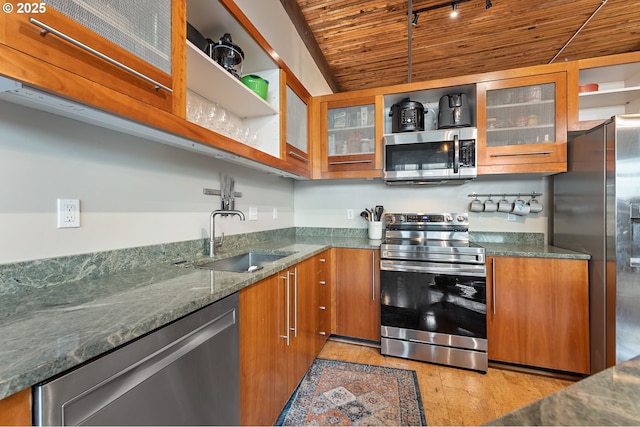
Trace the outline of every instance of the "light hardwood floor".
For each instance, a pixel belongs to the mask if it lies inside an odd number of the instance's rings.
[[[460,369],[381,355],[379,349],[360,345],[329,340],[318,357],[323,358],[413,370],[417,374],[427,425],[478,425],[482,424],[570,385],[574,381],[490,367],[486,374]]]

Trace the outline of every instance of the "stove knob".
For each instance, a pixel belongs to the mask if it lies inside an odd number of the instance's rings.
[[[452,216],[450,215],[445,215],[445,221],[448,222],[452,222],[453,220]]]
[[[466,219],[464,215],[458,215],[457,217],[457,221],[460,222],[464,222]]]

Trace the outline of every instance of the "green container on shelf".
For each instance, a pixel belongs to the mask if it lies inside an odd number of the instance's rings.
[[[267,98],[268,88],[268,81],[261,77],[253,74],[249,74],[242,77],[242,82],[249,88],[266,101]]]

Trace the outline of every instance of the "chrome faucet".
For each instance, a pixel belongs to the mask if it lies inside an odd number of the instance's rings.
[[[214,218],[218,215],[225,215],[239,216],[241,221],[243,221],[246,219],[242,211],[236,210],[216,210],[211,213],[210,218],[210,257],[213,257],[215,254],[215,248],[222,246],[224,239],[224,233],[222,233],[220,242],[217,244],[215,237],[215,223]]]

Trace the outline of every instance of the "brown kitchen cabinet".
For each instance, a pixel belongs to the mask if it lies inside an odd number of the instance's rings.
[[[32,412],[31,389],[28,388],[0,400],[0,425],[5,426],[19,426],[32,425]]]
[[[380,147],[380,142],[382,138],[382,118],[383,100],[381,95],[320,101],[320,137],[321,178],[366,178],[382,176],[382,153]]]
[[[287,390],[286,360],[283,356],[286,342],[280,337],[285,334],[284,327],[283,300],[285,293],[282,282],[277,274],[240,290],[240,396],[241,425],[273,425],[284,403],[288,397]]]
[[[491,361],[576,373],[588,374],[590,369],[589,328],[588,260],[509,257],[487,257],[487,318],[488,356]]]
[[[380,341],[380,297],[379,274],[379,250],[369,249],[337,248],[335,252],[336,278],[336,325],[335,334],[343,336],[372,341]]]
[[[534,173],[551,174],[567,171],[566,156],[567,128],[567,78],[565,70],[552,73],[518,77],[482,82],[477,84],[478,174]]]
[[[291,395],[321,349],[318,338],[320,315],[318,306],[321,301],[322,284],[318,283],[318,279],[323,277],[327,258],[321,254],[310,258],[279,273],[241,290],[240,295],[240,356],[241,378],[241,425],[273,425]]]
[[[286,113],[281,115],[282,128],[281,133],[281,150],[280,157],[288,163],[297,171],[304,176],[310,177],[311,167],[311,159],[309,131],[309,119],[311,98],[310,94],[298,79],[291,74],[287,75],[284,71],[281,71],[281,91],[280,99],[284,100],[284,106],[280,109]]]
[[[332,314],[333,276],[332,272],[333,260],[333,250],[327,250],[315,257],[314,278],[314,283],[317,290],[317,301],[316,303],[318,315],[316,337],[316,354],[319,354],[331,334],[331,324]]]
[[[16,7],[29,6],[28,13],[0,13],[0,45],[11,49],[11,64],[0,65],[0,73],[7,76],[49,91],[71,97],[83,102],[110,110],[114,101],[110,95],[101,95],[100,91],[107,89],[169,112],[174,111],[176,105],[184,102],[185,88],[179,86],[184,67],[184,49],[177,48],[174,41],[186,38],[186,28],[183,2],[150,2],[118,11],[112,8],[85,9],[92,19],[85,20],[81,17],[71,17],[75,13],[85,13],[83,7],[66,7],[72,3],[59,1],[48,3],[19,3]],[[90,87],[82,84],[84,92],[71,86],[78,77],[96,85]],[[126,31],[118,26],[122,23],[136,23],[126,27],[137,31]],[[98,35],[99,28],[109,35]],[[116,28],[111,33],[106,28]]]
[[[636,113],[640,108],[640,52],[631,52],[627,53],[577,60],[568,64],[568,131],[586,131],[609,119],[614,115]],[[597,85],[580,91],[581,85]]]

